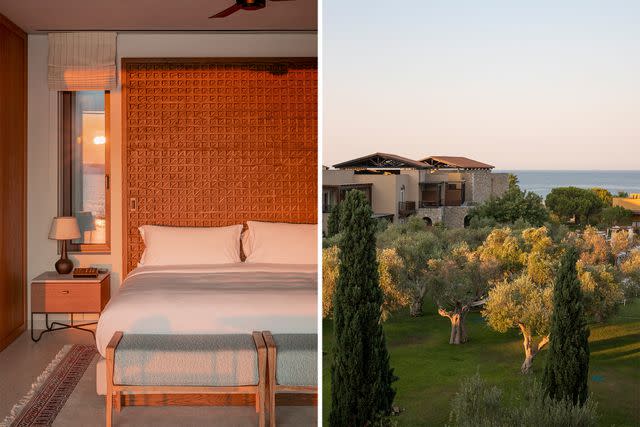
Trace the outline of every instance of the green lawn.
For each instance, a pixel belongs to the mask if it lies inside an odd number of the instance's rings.
[[[492,384],[500,385],[508,395],[521,383],[519,368],[524,356],[520,337],[517,332],[502,334],[492,331],[484,322],[479,313],[470,314],[468,320],[470,341],[464,345],[454,346],[448,344],[450,330],[448,320],[436,315],[433,307],[426,305],[427,314],[420,318],[412,318],[403,314],[397,314],[384,324],[392,365],[399,380],[395,385],[397,392],[395,403],[404,411],[397,419],[400,426],[441,426],[448,421],[449,403],[453,395],[457,391],[461,378],[472,375],[477,371]],[[590,368],[590,390],[597,402],[602,426],[640,426],[640,300],[636,300],[622,308],[617,316],[605,323],[591,325],[590,347],[591,351]],[[332,347],[333,323],[326,319],[323,324],[324,355],[323,360],[323,419],[327,423],[330,407],[330,368]],[[534,375],[541,375],[545,363],[546,351],[542,351],[533,363]]]

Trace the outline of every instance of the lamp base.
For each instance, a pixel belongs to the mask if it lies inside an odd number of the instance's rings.
[[[58,273],[61,274],[68,274],[72,272],[74,265],[72,261],[70,259],[66,258],[60,258],[55,264],[55,268]]]
[[[74,266],[72,261],[67,257],[67,249],[66,240],[62,240],[61,253],[61,258],[55,263],[55,267],[56,271],[60,274],[68,274],[72,272]]]

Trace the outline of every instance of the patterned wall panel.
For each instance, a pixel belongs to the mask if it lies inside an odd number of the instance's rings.
[[[276,59],[270,60],[125,60],[123,64],[124,192],[124,268],[126,274],[135,267],[144,249],[137,228],[145,224],[184,226],[221,226],[255,220],[302,223],[317,223],[317,64],[315,59],[297,60]]]

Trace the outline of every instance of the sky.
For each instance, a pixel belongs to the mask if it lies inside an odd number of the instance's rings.
[[[618,170],[640,170],[640,0],[531,1],[527,0],[427,0],[404,2],[372,0],[364,1],[324,0],[322,36],[323,106],[323,164],[328,165],[375,152],[388,152],[416,159],[432,155],[464,156],[495,165],[497,169]]]

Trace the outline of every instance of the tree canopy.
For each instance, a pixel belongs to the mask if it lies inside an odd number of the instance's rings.
[[[576,223],[586,225],[597,216],[606,205],[596,193],[592,191],[575,187],[558,187],[551,190],[545,200],[546,207],[563,221],[575,220]]]
[[[383,293],[383,303],[381,307],[381,320],[386,321],[396,311],[402,307],[408,306],[411,300],[406,288],[402,288],[398,279],[404,267],[402,261],[393,248],[377,249],[378,270],[380,281],[380,287]],[[339,276],[339,250],[337,246],[331,246],[323,249],[322,254],[322,306],[323,318],[330,317],[333,312],[333,299],[337,280]]]
[[[613,201],[613,196],[607,189],[595,187],[590,189],[602,202],[604,207],[605,206],[611,206]]]

